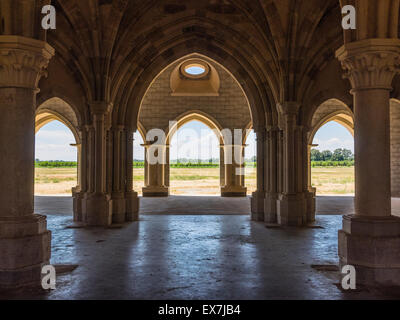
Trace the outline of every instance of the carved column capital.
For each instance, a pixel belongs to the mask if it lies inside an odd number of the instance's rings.
[[[112,109],[112,103],[107,102],[103,101],[94,101],[90,103],[90,109],[92,114],[98,116],[106,116]]]
[[[17,36],[0,36],[0,87],[8,87],[27,88],[37,90],[39,81],[43,75],[46,75],[46,69],[55,52],[53,48],[45,42],[29,38]]]
[[[265,142],[267,137],[267,128],[263,127],[257,127],[259,128],[255,128],[254,130],[256,134],[256,140],[261,142]]]
[[[300,103],[296,101],[285,101],[281,103],[278,103],[277,105],[278,109],[281,114],[284,115],[297,115],[300,108]]]
[[[336,52],[336,56],[341,63],[343,68],[346,72],[344,76],[350,80],[353,90],[380,89],[392,90],[391,86],[393,78],[400,70],[400,39],[368,39],[360,41],[348,43],[343,46]]]

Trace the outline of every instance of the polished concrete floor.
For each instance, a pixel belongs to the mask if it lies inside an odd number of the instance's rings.
[[[36,197],[35,205],[36,213],[48,215],[48,228],[53,232],[51,264],[75,264],[79,266],[74,272],[57,277],[57,289],[49,293],[27,292],[7,293],[3,298],[82,299],[351,299],[400,298],[396,293],[368,291],[345,293],[338,289],[339,271],[320,271],[311,265],[321,265],[331,267],[337,264],[337,231],[341,226],[341,216],[336,214],[351,212],[353,201],[351,197],[328,197],[318,198],[318,212],[323,213],[317,217],[317,228],[267,228],[261,223],[251,222],[248,213],[249,199],[235,199],[234,215],[224,214],[224,203],[231,205],[232,199],[210,198],[183,199],[179,197],[167,199],[142,199],[141,221],[110,229],[94,228],[84,229],[72,228],[72,204],[70,198]],[[184,210],[200,212],[208,207],[207,215],[183,215]],[[164,214],[168,208],[174,209],[175,215]],[[157,203],[153,212],[149,205]],[[214,215],[211,203],[216,205]],[[395,199],[395,207],[399,204]]]

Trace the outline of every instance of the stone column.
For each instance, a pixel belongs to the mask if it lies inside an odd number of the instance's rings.
[[[73,146],[77,147],[77,186],[72,188],[73,205],[73,209],[74,221],[78,222],[83,220],[82,219],[82,208],[81,203],[82,197],[81,199],[82,189],[82,144],[71,144],[71,146]]]
[[[166,155],[166,162],[163,166],[164,178],[164,185],[169,188],[170,188],[170,146],[171,145],[167,144],[165,149]]]
[[[307,222],[315,222],[316,200],[316,188],[312,187],[312,177],[311,156],[311,150],[314,146],[315,147],[319,145],[308,144],[307,147],[307,190],[306,194],[307,206]]]
[[[244,173],[243,162],[241,163],[235,159],[235,152],[238,152],[243,159],[243,153],[244,145],[226,145],[225,143],[224,148],[225,184],[221,189],[221,197],[247,197],[247,188],[243,186],[243,180],[241,178]]]
[[[264,213],[265,191],[265,180],[266,176],[265,172],[266,156],[266,147],[267,133],[265,128],[261,128],[256,130],[257,154],[257,191],[252,194],[251,203],[252,221],[264,221]]]
[[[139,217],[139,201],[138,194],[133,189],[133,144],[134,140],[133,135],[135,130],[131,128],[126,128],[123,132],[122,138],[124,142],[124,157],[123,157],[125,165],[123,169],[125,178],[123,182],[125,186],[126,216],[126,221],[138,221]]]
[[[219,169],[220,173],[220,187],[222,188],[225,184],[225,171],[224,154],[224,145],[221,141],[220,144],[220,163],[219,161],[220,167]]]
[[[111,168],[112,176],[111,180],[112,182],[112,189],[111,193],[112,203],[112,223],[122,223],[126,221],[126,209],[125,192],[125,188],[123,172],[123,159],[128,155],[124,155],[126,150],[123,146],[123,140],[124,126],[120,125],[111,128],[112,154]]]
[[[91,103],[91,108],[93,119],[93,145],[91,149],[91,162],[94,174],[92,177],[93,191],[85,195],[84,207],[86,224],[90,226],[109,226],[112,222],[112,200],[106,189],[106,118],[110,110],[111,106],[109,103],[101,101]]]
[[[297,123],[297,116],[300,105],[296,102],[286,102],[278,106],[282,116],[283,142],[283,192],[279,195],[279,199],[277,203],[277,220],[279,224],[286,225],[300,226],[306,223],[306,212],[307,206],[303,186],[303,168],[303,152],[303,130]]]
[[[51,251],[51,232],[47,230],[46,216],[34,215],[34,160],[36,95],[38,91],[38,83],[54,53],[53,49],[45,42],[17,36],[0,36],[0,156],[0,201],[1,205],[0,216],[0,288],[13,288],[32,284],[36,285],[40,284],[42,266],[49,263]]]
[[[267,137],[266,172],[265,174],[266,178],[266,190],[264,206],[264,221],[267,223],[277,223],[277,210],[278,190],[279,170],[278,166],[280,138],[280,130],[276,127],[268,128]]]
[[[343,229],[339,231],[339,256],[341,265],[353,265],[357,272],[357,282],[369,285],[400,285],[400,219],[391,215],[390,160],[390,135],[389,114],[391,83],[400,66],[400,40],[394,39],[369,39],[346,44],[337,51],[337,56],[345,70],[351,83],[354,100],[355,140],[355,176],[356,184],[355,207],[355,215],[344,215],[343,220]]]
[[[146,154],[145,161],[145,168],[147,177],[146,186],[142,189],[143,197],[165,197],[169,196],[169,188],[165,184],[164,180],[165,176],[164,170],[166,163],[166,145],[158,145],[146,143],[144,145]],[[150,154],[155,154],[155,156],[161,160],[154,163],[152,163],[156,161],[150,159]]]
[[[93,146],[93,130],[92,126],[86,125],[81,128],[81,161],[80,165],[81,171],[81,181],[80,192],[73,192],[73,206],[74,222],[86,222],[85,201],[86,194],[93,192],[92,184],[94,173],[92,169],[92,159],[93,153],[91,150]]]

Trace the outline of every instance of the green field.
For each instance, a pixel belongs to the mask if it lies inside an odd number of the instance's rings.
[[[326,195],[330,194],[333,195],[354,194],[354,180],[355,182],[354,173],[354,167],[316,167],[312,169],[312,184],[317,190],[317,194],[322,195]]]
[[[170,168],[170,178],[171,194],[178,195],[188,195],[192,194],[207,195],[216,195],[220,194],[219,168]],[[337,195],[350,194],[354,193],[354,167],[314,167],[312,170],[312,185],[317,188],[317,195]],[[40,195],[62,195],[71,194],[71,188],[77,185],[77,168],[61,168],[63,167],[45,168],[40,167],[35,169],[35,194]],[[245,182],[249,195],[256,190],[256,168],[247,167],[246,170]],[[134,184],[134,190],[140,193],[144,183],[144,168],[134,168],[133,178]]]

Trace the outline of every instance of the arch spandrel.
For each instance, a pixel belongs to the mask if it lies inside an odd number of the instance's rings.
[[[198,121],[202,123],[212,130],[216,136],[221,145],[225,144],[224,143],[222,132],[223,129],[216,119],[209,115],[204,112],[198,110],[195,110],[184,113],[174,120],[174,125],[170,127],[166,128],[165,132],[167,132],[166,139],[166,144],[169,145],[174,135],[181,127],[190,122],[194,121]]]
[[[342,125],[354,136],[354,116],[352,112],[349,107],[341,101],[337,99],[329,99],[320,105],[315,111],[310,121],[309,126],[310,130],[309,132],[308,143],[312,145],[315,135],[320,128],[329,122],[334,121]]]

